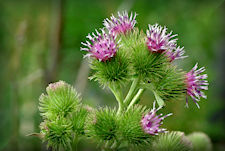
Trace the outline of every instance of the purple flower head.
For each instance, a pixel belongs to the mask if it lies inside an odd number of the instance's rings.
[[[153,108],[148,114],[144,115],[141,121],[141,124],[144,131],[149,134],[154,135],[158,135],[158,133],[165,133],[167,129],[161,128],[159,127],[163,124],[163,120],[167,117],[173,114],[171,113],[164,116],[162,116],[162,114],[157,115],[156,112],[162,108],[160,106],[157,110],[155,107],[155,101],[153,104]]]
[[[167,50],[165,53],[165,54],[170,60],[171,63],[173,60],[186,58],[188,56],[183,56],[185,52],[184,47],[182,47],[178,46],[178,47],[172,50]]]
[[[81,48],[81,50],[88,51],[89,53],[84,57],[94,57],[100,61],[105,61],[115,56],[119,46],[118,45],[119,42],[116,41],[116,36],[110,33],[108,34],[107,35],[103,29],[101,29],[102,33],[99,33],[96,29],[96,34],[98,35],[95,35],[95,33],[90,34],[89,33],[87,37],[91,42],[91,43],[88,41],[85,43],[82,42],[83,45],[87,47],[85,48]]]
[[[198,66],[198,64],[196,64],[186,75],[187,92],[188,95],[191,96],[191,97],[196,104],[198,108],[200,108],[197,102],[201,100],[200,99],[201,97],[206,99],[208,97],[200,90],[208,90],[208,86],[209,84],[207,80],[207,74],[205,74],[199,75],[206,70],[205,69],[204,67],[203,67],[197,70]],[[186,98],[186,104],[188,107],[188,102]]]
[[[147,43],[148,49],[152,52],[162,53],[163,52],[166,50],[172,50],[176,48],[176,43],[177,39],[171,39],[173,38],[178,35],[172,35],[172,30],[171,32],[167,34],[167,28],[165,27],[160,26],[157,24],[154,25],[149,25],[149,30],[147,30]]]
[[[127,12],[126,11],[122,12],[122,14],[121,15],[119,11],[118,14],[118,18],[114,17],[114,15],[111,16],[109,20],[108,18],[103,21],[104,26],[111,32],[115,34],[121,34],[119,33],[126,34],[126,32],[132,30],[134,27],[136,23],[135,17],[136,19],[136,14],[135,12],[134,17],[132,13],[131,13],[130,17],[129,17]]]

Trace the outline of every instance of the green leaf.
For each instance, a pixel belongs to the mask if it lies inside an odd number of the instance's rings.
[[[157,93],[153,91],[155,98],[160,108],[161,107],[165,105],[165,104],[163,100],[161,98]]]

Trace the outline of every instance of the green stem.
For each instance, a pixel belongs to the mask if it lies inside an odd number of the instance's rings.
[[[106,151],[109,146],[109,141],[106,141],[106,142],[103,148],[102,149],[102,151],[104,150],[105,151]]]
[[[127,109],[128,110],[135,104],[136,104],[140,97],[143,93],[145,89],[139,89],[138,93],[136,94],[129,105]]]
[[[139,83],[139,78],[137,78],[133,80],[132,84],[128,93],[124,101],[124,102],[127,106],[129,104],[131,100],[134,95]]]
[[[121,141],[117,143],[115,149],[115,150],[119,150],[118,149],[121,143]]]
[[[121,143],[121,141],[117,141],[119,140],[115,141],[111,147],[111,149],[116,151],[116,149],[117,151]]]
[[[75,137],[73,141],[72,147],[72,151],[78,151],[78,137]]]
[[[122,111],[124,107],[123,99],[122,92],[119,86],[111,86],[109,87],[112,92],[114,95],[118,103],[118,107],[119,105],[118,110],[117,114],[120,114]]]

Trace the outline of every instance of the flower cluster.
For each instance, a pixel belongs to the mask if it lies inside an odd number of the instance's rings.
[[[101,62],[104,62],[116,56],[117,51],[120,49],[120,41],[116,38],[121,34],[126,35],[128,31],[132,31],[136,23],[136,13],[132,14],[132,12],[129,17],[128,14],[125,10],[123,13],[118,12],[118,16],[116,18],[113,14],[110,18],[108,18],[103,21],[104,29],[102,29],[100,34],[96,29],[96,33],[88,34],[87,38],[90,39],[85,43],[81,42],[85,47],[80,49],[89,52],[86,56],[95,58]],[[166,27],[163,27],[157,24],[153,24],[155,25],[150,25],[146,33],[146,45],[148,49],[151,53],[162,53],[168,58],[169,62],[179,59],[185,58],[184,54],[185,52],[184,47],[177,46],[177,34],[172,34],[172,31],[168,32]],[[207,81],[203,80],[207,78],[207,75],[201,76],[196,76],[205,70],[202,67],[200,70],[194,71],[197,66],[195,66],[186,76],[187,94],[192,97],[196,105],[200,98],[200,97],[207,98],[201,90],[206,90],[207,87],[201,85],[208,85]]]
[[[198,108],[200,108],[197,102],[199,101],[201,97],[206,99],[208,97],[200,90],[208,90],[208,85],[209,85],[207,80],[207,74],[200,75],[205,71],[205,68],[203,67],[199,69],[196,68],[198,68],[198,64],[196,64],[186,75],[187,92],[188,95],[191,96],[191,97],[196,104]]]
[[[55,150],[57,149],[72,150],[72,146],[78,145],[73,140],[79,140],[79,136],[93,139],[105,150],[118,150],[121,146],[131,148],[136,147],[139,148],[134,150],[142,150],[141,146],[147,148],[147,147],[152,146],[151,150],[155,151],[162,150],[191,150],[191,143],[184,138],[184,133],[167,133],[166,129],[161,127],[165,118],[173,114],[172,113],[165,115],[156,113],[165,105],[165,101],[170,101],[183,99],[189,95],[199,108],[198,101],[202,98],[206,98],[206,95],[201,90],[208,90],[207,74],[202,74],[206,69],[203,67],[199,69],[197,64],[189,72],[185,73],[171,62],[177,59],[186,58],[184,48],[177,45],[177,35],[171,32],[167,33],[167,28],[157,24],[149,26],[146,34],[137,28],[133,29],[136,23],[136,13],[128,15],[128,12],[122,12],[116,17],[112,16],[104,20],[103,24],[105,27],[92,33],[88,34],[86,43],[82,42],[81,50],[88,52],[85,56],[90,58],[90,67],[93,71],[90,79],[94,79],[101,85],[110,89],[118,103],[118,108],[112,108],[104,107],[101,109],[90,108],[81,102],[81,98],[73,87],[62,81],[51,84],[46,88],[47,94],[42,94],[40,98],[39,110],[44,121],[40,126],[41,130],[40,135],[45,142]],[[151,110],[146,106],[139,104],[141,96],[147,88],[155,95],[155,101]],[[130,89],[126,92],[122,89],[130,85]],[[156,109],[156,101],[159,107]],[[153,141],[152,137],[156,137]]]
[[[93,34],[95,33],[89,34],[88,34],[87,38],[92,42],[87,41],[84,44],[82,41],[82,45],[86,46],[86,48],[81,48],[81,50],[87,51],[90,53],[85,56],[90,56],[94,57],[100,61],[104,62],[105,61],[110,59],[108,58],[111,58],[115,56],[119,46],[119,41],[121,40],[116,40],[117,35],[121,33],[124,34],[128,31],[134,28],[134,27],[136,23],[135,17],[136,19],[136,12],[133,17],[132,12],[130,17],[129,17],[127,12],[125,10],[121,15],[118,11],[118,18],[116,18],[112,15],[110,21],[108,18],[104,20],[104,26],[106,27],[107,31],[106,31],[103,29],[101,29],[102,33],[101,34],[96,30],[97,35]]]
[[[167,129],[161,128],[159,127],[163,124],[163,120],[167,117],[172,115],[172,113],[168,114],[164,116],[161,115],[163,114],[158,115],[155,113],[161,109],[161,107],[160,107],[156,109],[155,106],[155,102],[153,103],[153,107],[152,109],[148,114],[144,115],[141,121],[141,124],[144,131],[149,134],[154,135],[158,135],[158,133],[165,133]]]
[[[168,57],[170,62],[177,59],[182,59],[188,56],[183,56],[185,52],[184,47],[177,46],[177,40],[176,38],[174,39],[177,35],[178,34],[172,35],[172,30],[171,32],[167,34],[167,28],[165,27],[160,26],[157,24],[153,25],[149,25],[149,30],[147,30],[147,46],[150,51],[154,53],[163,53]],[[194,68],[189,72],[185,75],[186,80],[187,90],[187,94],[191,97],[198,107],[199,108],[197,101],[199,101],[200,97],[206,98],[206,95],[200,90],[207,90],[208,88],[208,82],[204,79],[208,78],[206,74],[202,75],[198,75],[206,70],[205,69],[204,67],[203,67],[198,70],[197,69],[197,63]]]

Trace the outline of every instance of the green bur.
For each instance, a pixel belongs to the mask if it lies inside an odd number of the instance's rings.
[[[63,118],[59,118],[54,121],[47,121],[47,120],[41,123],[40,127],[41,131],[40,134],[45,137],[43,137],[43,141],[47,141],[48,143],[47,147],[52,147],[53,150],[61,150],[59,149],[71,150],[72,136],[72,123],[69,121]]]
[[[134,148],[136,150],[143,150],[145,147],[150,145],[151,140],[152,136],[146,133],[145,133],[141,125],[141,121],[142,117],[149,111],[145,107],[138,105],[136,105],[131,108],[119,118],[119,126],[118,135],[119,135],[121,140],[126,142],[128,143],[128,147]]]
[[[43,118],[51,119],[59,116],[63,117],[67,117],[71,112],[77,109],[80,103],[80,100],[78,95],[76,91],[73,87],[66,83],[62,81],[60,81],[55,83],[49,84],[50,85],[46,88],[47,94],[42,94],[39,100],[39,109],[41,113],[41,116],[45,117]]]
[[[192,142],[193,146],[193,150],[196,151],[212,151],[212,143],[210,139],[205,133],[201,132],[195,132],[191,134],[190,134],[187,136],[190,141]]]
[[[151,139],[151,135],[148,134],[143,131],[140,121],[141,121],[143,115],[147,113],[148,111],[145,107],[138,105],[136,105],[126,112],[124,112],[119,115],[116,114],[116,110],[107,108],[103,108],[98,110],[93,111],[88,117],[86,120],[85,129],[86,136],[92,140],[94,140],[101,148],[111,150],[115,150],[120,148],[121,147],[128,148],[126,147],[136,150],[141,150],[145,149],[146,146],[150,146]]]
[[[153,87],[153,92],[155,92],[162,100],[169,101],[175,101],[184,100],[186,93],[185,74],[182,70],[178,69],[175,66],[169,65],[167,67],[162,75],[162,76],[158,82],[152,83]]]
[[[193,150],[191,142],[190,142],[184,134],[183,132],[167,132],[169,133],[161,134],[160,135],[155,137],[154,141],[152,143],[152,150],[155,151],[191,151]]]
[[[94,80],[99,82],[100,85],[105,86],[109,86],[122,85],[127,82],[130,78],[129,60],[127,58],[126,54],[120,51],[118,51],[114,57],[109,60],[105,61],[106,62],[101,62],[96,59],[91,59],[90,62],[90,66],[93,71],[92,76],[89,78]]]
[[[132,74],[134,77],[138,77],[144,82],[153,81],[157,81],[158,78],[162,77],[162,75],[165,71],[163,70],[165,69],[167,64],[168,64],[168,59],[161,53],[153,53],[148,50],[146,43],[146,36],[143,32],[138,30],[139,29],[135,29],[132,33],[131,31],[128,35],[122,35],[121,38],[121,44],[122,46],[119,51],[121,51],[125,53],[129,56],[131,69],[132,69]]]
[[[118,128],[116,116],[116,111],[113,109],[105,108],[101,108],[103,109],[95,110],[87,117],[87,118],[85,126],[85,132],[87,137],[90,138],[100,145],[103,146],[104,146],[103,144],[107,145],[105,146],[106,148],[113,144],[116,139],[116,133]]]
[[[85,108],[81,108],[76,111],[78,112],[73,112],[71,116],[72,121],[73,125],[73,130],[77,136],[81,136],[85,134],[84,127],[86,119],[86,118],[88,115],[90,111],[88,111],[90,110],[86,108],[88,107],[83,107]]]
[[[42,139],[48,143],[47,146],[51,147],[54,150],[72,150],[72,146],[77,143],[78,136],[84,135],[84,123],[89,112],[87,108],[82,106],[79,96],[74,88],[68,84],[62,81],[60,81],[55,83],[49,84],[46,90],[48,94],[42,94],[39,100],[40,101],[39,108],[41,115],[44,120],[40,125],[40,134],[38,134]]]

